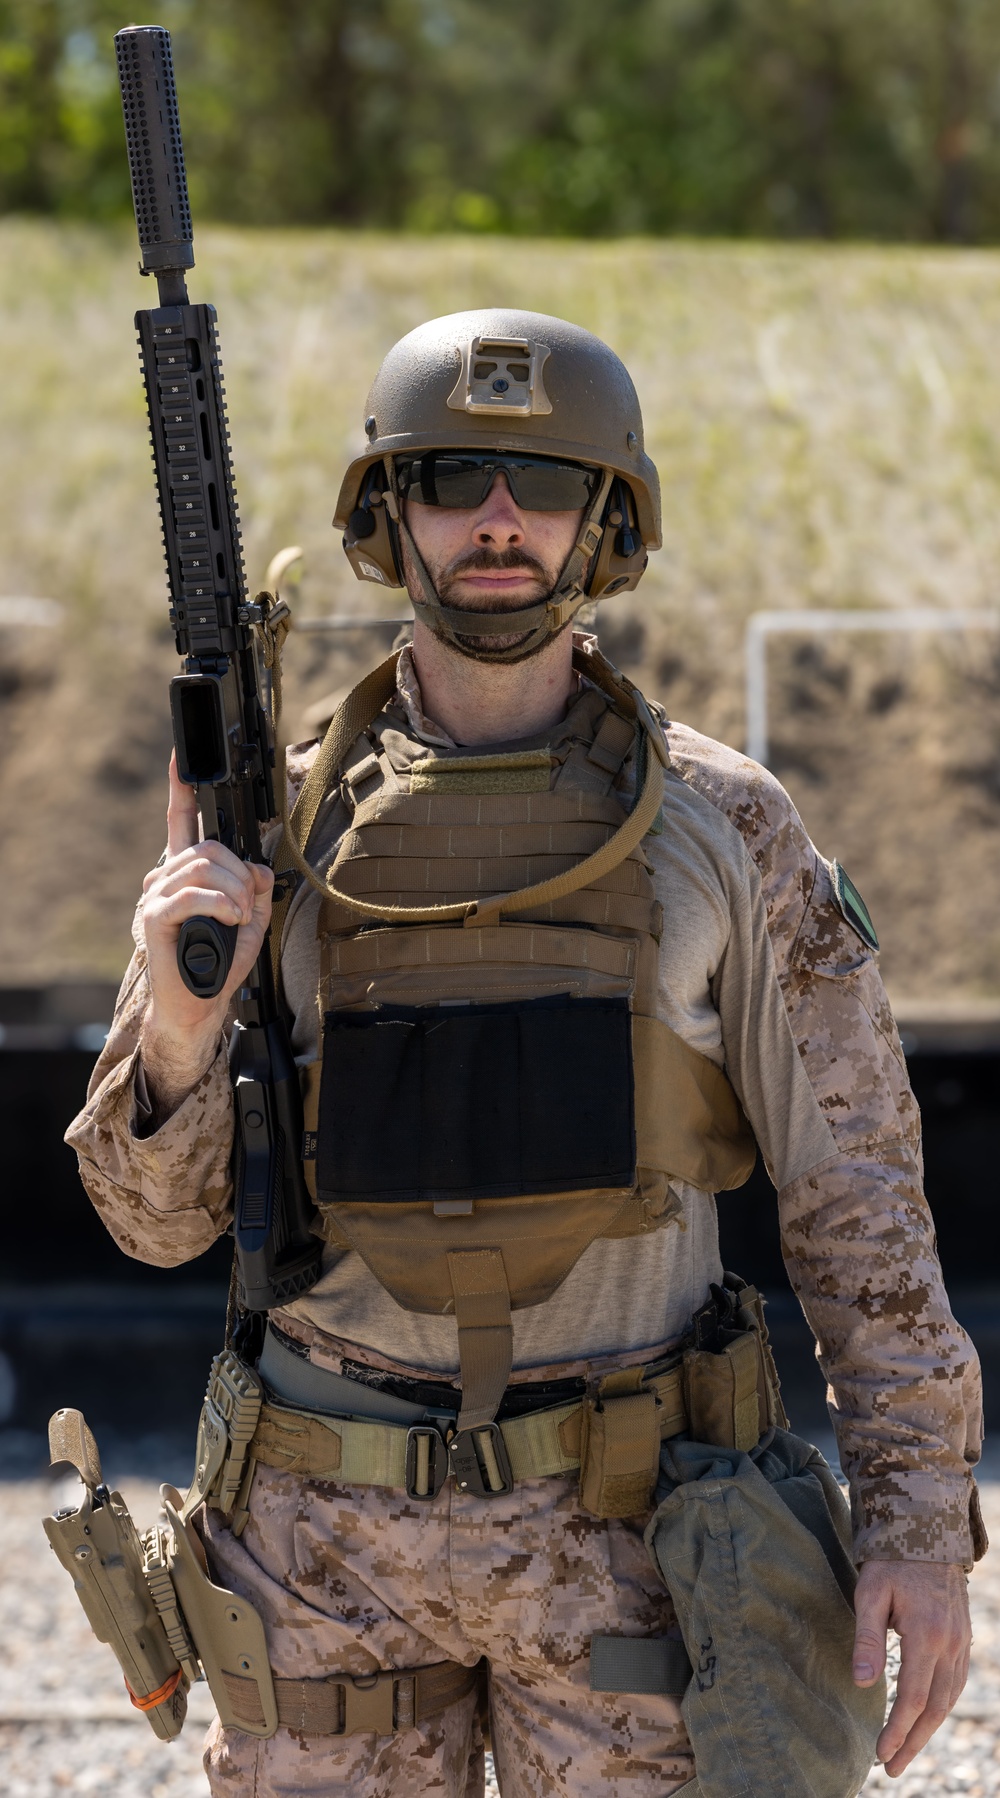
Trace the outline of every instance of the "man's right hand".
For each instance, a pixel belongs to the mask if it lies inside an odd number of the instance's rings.
[[[167,856],[145,879],[143,915],[151,998],[141,1032],[141,1055],[157,1123],[164,1121],[193,1088],[214,1060],[231,999],[259,956],[270,917],[273,874],[266,866],[246,864],[217,841],[199,842],[197,805],[193,789],[181,782],[171,756]],[[177,943],[182,925],[193,916],[208,916],[239,927],[235,956],[225,988],[211,1001],[195,997],[184,984],[177,966]]]

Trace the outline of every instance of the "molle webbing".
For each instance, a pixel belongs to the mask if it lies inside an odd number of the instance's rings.
[[[501,917],[559,900],[602,878],[635,850],[659,814],[663,793],[663,771],[668,759],[663,737],[640,694],[596,654],[573,653],[577,668],[604,689],[617,709],[630,713],[635,729],[637,780],[635,803],[614,832],[588,855],[521,888],[448,903],[410,906],[357,898],[330,880],[318,877],[307,859],[310,835],[325,796],[332,790],[355,743],[372,725],[395,692],[396,657],[389,658],[354,689],[333,720],[285,828],[275,861],[290,863],[324,894],[330,893],[357,918],[378,918],[390,923],[459,921],[471,926],[496,923]],[[284,909],[272,933],[280,938]]]
[[[505,885],[540,894],[547,885],[551,895],[516,907],[518,918],[626,929],[659,938],[663,919],[645,863],[638,849],[570,893],[560,895],[553,890],[561,877],[574,877],[584,859],[609,850],[623,816],[618,800],[556,789],[542,793],[512,793],[478,800],[476,821],[470,820],[470,799],[444,792],[409,794],[383,791],[360,802],[331,874],[338,888],[359,902],[393,895],[402,907],[417,911],[429,901],[446,906],[494,894]],[[332,898],[324,902],[321,929],[342,930],[352,927],[353,915]],[[480,903],[479,928],[487,928]]]

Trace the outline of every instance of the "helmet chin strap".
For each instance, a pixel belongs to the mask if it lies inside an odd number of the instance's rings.
[[[527,607],[501,612],[479,612],[446,606],[440,598],[425,563],[404,520],[396,486],[395,468],[390,467],[389,476],[396,507],[398,531],[405,539],[422,594],[420,601],[411,596],[416,615],[422,615],[432,632],[468,658],[491,663],[518,663],[536,654],[571,621],[588,597],[584,584],[587,570],[602,537],[601,517],[614,476],[605,469],[598,492],[584,516],[577,539],[553,590],[546,598]],[[517,643],[493,649],[469,643],[468,638],[508,637],[517,634]]]

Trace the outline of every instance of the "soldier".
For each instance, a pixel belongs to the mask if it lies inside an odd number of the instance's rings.
[[[643,1546],[659,1438],[690,1423],[671,1368],[693,1317],[722,1279],[713,1193],[746,1179],[757,1141],[777,1190],[786,1264],[816,1338],[853,1503],[857,1685],[880,1680],[889,1624],[903,1635],[903,1675],[877,1753],[898,1775],[946,1716],[966,1680],[980,1410],[977,1357],[949,1310],[920,1182],[919,1119],[877,965],[871,920],[843,872],[817,854],[781,785],[761,766],[652,710],[572,623],[582,603],[635,585],[660,537],[659,494],[632,382],[616,355],[582,328],[528,312],[454,314],[414,330],[387,355],[368,398],[367,449],[346,472],[335,519],[360,576],[406,587],[415,609],[412,643],[354,692],[322,749],[300,745],[289,766],[307,875],[280,921],[282,985],[305,1089],[307,1171],[326,1241],[320,1284],[269,1317],[259,1370],[267,1394],[241,1514],[205,1510],[203,1531],[217,1578],[252,1601],[265,1623],[283,1724],[269,1740],[216,1726],[205,1752],[211,1790],[250,1795],[482,1792],[482,1740],[470,1672],[487,1657],[493,1745],[505,1797],[697,1789],[678,1699],[589,1689],[591,1638],[670,1636],[674,1610]],[[171,772],[167,855],[145,881],[133,959],[86,1107],[69,1131],[92,1200],[125,1253],[170,1266],[202,1253],[230,1221],[233,1112],[224,1045],[228,1002],[258,955],[271,912],[272,875],[199,838],[194,795]],[[178,930],[198,913],[240,924],[233,974],[216,1002],[192,997],[176,972]],[[389,1711],[346,1714],[345,1678],[426,1669],[424,1683],[378,1685]],[[750,1440],[779,1414],[763,1373]],[[626,1442],[628,1418],[653,1428],[653,1452]]]

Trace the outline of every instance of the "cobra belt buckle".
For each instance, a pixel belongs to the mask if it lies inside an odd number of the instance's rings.
[[[452,1437],[448,1445],[450,1467],[458,1490],[488,1497],[511,1493],[515,1487],[508,1452],[499,1426],[495,1422],[486,1426],[464,1431]]]
[[[409,1428],[406,1439],[405,1484],[408,1496],[418,1500],[430,1500],[436,1498],[446,1481],[449,1471],[448,1453],[443,1437],[433,1423]]]

